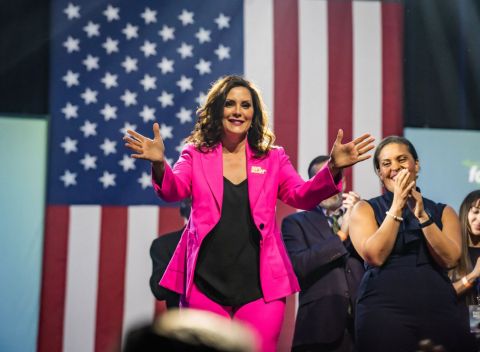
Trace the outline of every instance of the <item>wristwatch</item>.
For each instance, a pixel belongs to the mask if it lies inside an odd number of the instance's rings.
[[[434,222],[430,213],[427,208],[425,211],[428,216],[428,220],[421,223],[419,221],[419,227],[422,229],[430,225]]]

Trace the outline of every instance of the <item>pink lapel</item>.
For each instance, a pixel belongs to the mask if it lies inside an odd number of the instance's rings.
[[[222,149],[221,142],[215,148],[210,151],[206,153],[200,153],[204,176],[217,203],[218,209],[220,210],[222,206],[223,194],[223,170]],[[196,170],[193,170],[194,173]]]
[[[250,204],[252,212],[257,202],[265,181],[268,176],[268,157],[260,158],[255,158],[254,154],[247,142],[246,152],[247,160],[247,168],[248,188]]]

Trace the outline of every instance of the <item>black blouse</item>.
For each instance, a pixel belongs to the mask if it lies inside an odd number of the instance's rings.
[[[248,184],[246,179],[237,186],[224,177],[224,189],[222,211],[220,221],[204,239],[200,249],[195,269],[194,281],[199,290],[212,300],[225,306],[239,306],[258,299],[262,297],[259,274],[259,246],[260,234],[255,225],[251,215],[248,194]]]

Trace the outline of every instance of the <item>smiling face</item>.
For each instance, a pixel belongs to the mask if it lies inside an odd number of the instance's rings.
[[[477,200],[472,206],[469,211],[467,216],[469,228],[472,235],[480,237],[480,199],[477,199]]]
[[[419,168],[418,160],[415,160],[408,148],[407,145],[399,143],[391,143],[384,146],[380,152],[378,157],[379,167],[377,171],[379,177],[387,190],[393,192],[396,178],[401,170],[406,169],[410,172],[410,182],[416,179]]]
[[[224,104],[222,121],[224,133],[224,138],[233,139],[244,139],[252,123],[254,111],[251,93],[246,87],[238,86],[231,89],[228,93]]]

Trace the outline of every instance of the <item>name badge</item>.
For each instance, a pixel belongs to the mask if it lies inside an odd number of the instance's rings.
[[[470,331],[473,333],[480,333],[480,306],[478,305],[469,305],[469,313]]]
[[[252,166],[251,169],[251,173],[261,174],[265,174],[267,170],[262,168],[263,167],[257,166]]]

